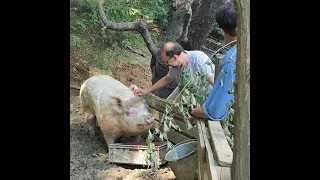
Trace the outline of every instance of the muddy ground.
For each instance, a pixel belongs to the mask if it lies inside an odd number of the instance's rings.
[[[89,137],[88,129],[84,121],[84,118],[81,110],[79,98],[79,90],[70,90],[70,180],[86,180],[90,179],[105,180],[152,180],[150,179],[161,180],[173,179],[176,177],[167,164],[162,165],[159,171],[155,173],[152,173],[150,168],[136,165],[122,165],[110,163],[108,160],[108,149],[101,133],[93,138]],[[90,69],[90,76],[98,74],[107,74],[112,76],[127,85],[135,84],[141,87],[147,87],[151,85],[151,78],[150,63],[151,55],[147,49],[145,49],[141,52],[147,56],[145,58],[135,53],[133,63],[120,62],[122,63],[113,64],[109,73],[103,73],[96,69]]]

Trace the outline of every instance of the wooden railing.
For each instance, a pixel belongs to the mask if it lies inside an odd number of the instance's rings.
[[[188,130],[187,130],[184,122],[188,120],[180,113],[178,107],[172,106],[172,112],[174,112],[174,122],[181,128],[181,132],[174,130],[176,129],[171,128],[167,135],[170,141],[175,144],[184,141],[192,139],[197,139],[197,144],[198,170],[197,168],[198,176],[198,180],[231,180],[231,173],[230,168],[232,163],[233,155],[231,148],[228,143],[226,136],[220,123],[220,121],[213,121],[202,119],[197,119],[194,127]],[[145,96],[146,101],[149,106],[149,112],[153,114],[156,120],[155,127],[158,127],[160,121],[165,111],[166,104],[170,105],[169,106],[173,105],[173,101],[180,92],[180,87],[178,86],[168,97],[167,99],[163,99],[152,94],[149,94]]]

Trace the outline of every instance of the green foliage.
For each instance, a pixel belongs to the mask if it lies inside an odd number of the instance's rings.
[[[220,29],[217,23],[216,22],[213,26],[213,28],[209,35],[217,39],[224,44],[227,44],[228,43],[225,38],[224,38]]]
[[[119,31],[107,30],[104,33],[101,29],[101,24],[98,11],[98,0],[70,0],[70,37],[70,44],[71,48],[79,48],[80,46],[90,42],[97,48],[101,50],[108,48],[120,47],[125,48],[129,46],[136,48],[140,48],[144,45],[144,41],[142,37],[139,33],[130,31]],[[117,22],[130,22],[142,19],[149,23],[156,20],[161,27],[167,26],[170,19],[175,9],[175,0],[161,0],[157,1],[143,0],[109,0],[104,7],[107,18],[112,21]],[[157,39],[159,35],[156,31],[149,29],[152,38],[155,43],[157,43]]]
[[[78,48],[82,46],[86,46],[86,40],[81,38],[82,37],[79,37],[73,34],[71,34],[70,37],[70,46],[72,47],[76,47]]]
[[[90,55],[90,59],[89,64],[92,68],[93,67],[97,68],[105,72],[108,72],[110,69],[108,62],[105,59],[105,57],[101,51],[96,51],[96,53],[91,53]]]

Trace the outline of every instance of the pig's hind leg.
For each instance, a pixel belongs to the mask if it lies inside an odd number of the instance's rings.
[[[94,137],[96,132],[96,119],[95,115],[90,112],[85,110],[84,112],[85,120],[88,126],[90,137]]]

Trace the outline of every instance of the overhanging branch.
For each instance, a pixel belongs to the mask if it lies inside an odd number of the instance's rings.
[[[140,33],[144,40],[149,50],[153,56],[156,56],[158,53],[158,49],[154,44],[151,38],[150,32],[148,31],[148,27],[146,23],[142,20],[131,22],[117,22],[119,23],[113,22],[108,20],[106,14],[105,14],[103,6],[105,2],[104,0],[100,0],[98,5],[99,13],[101,20],[104,26],[103,28],[106,29],[108,29],[120,31],[132,31],[134,30]]]

